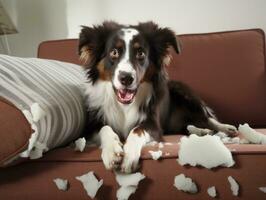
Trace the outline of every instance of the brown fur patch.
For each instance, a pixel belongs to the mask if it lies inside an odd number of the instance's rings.
[[[134,129],[133,133],[139,136],[145,135],[144,134],[144,130],[140,127],[138,127]]]
[[[137,42],[136,41],[133,45],[133,49],[134,47],[135,49],[140,48],[140,44]]]
[[[118,49],[123,47],[124,46],[124,42],[122,40],[118,40],[115,45],[116,49],[117,47]]]
[[[91,55],[90,57],[90,51],[88,47],[86,46],[85,46],[81,48],[81,53],[79,58],[80,60],[84,65],[89,63]]]
[[[170,53],[169,53],[166,55],[165,56],[163,59],[163,63],[164,67],[167,66],[169,66],[172,60],[172,57]]]
[[[105,68],[104,61],[102,60],[98,63],[97,68],[99,71],[100,79],[103,80],[108,81],[106,80],[111,80],[111,75],[109,71],[105,70]]]
[[[154,65],[150,65],[147,69],[142,80],[140,81],[142,82],[146,82],[144,81],[149,82],[150,82],[152,77],[153,77],[153,76],[157,71],[157,70]]]

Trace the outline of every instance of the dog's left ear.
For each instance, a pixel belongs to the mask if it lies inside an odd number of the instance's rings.
[[[80,59],[84,64],[87,67],[95,65],[102,57],[104,53],[106,43],[108,38],[112,33],[120,28],[120,25],[112,21],[106,21],[100,25],[96,25],[91,27],[83,26],[82,27],[79,37],[79,41],[78,50],[80,57]]]
[[[172,47],[178,55],[181,51],[181,47],[180,43],[177,38],[176,34],[171,29],[167,28],[159,28],[158,25],[153,22],[148,22],[144,23],[141,23],[136,26],[137,29],[144,34],[148,41],[151,48],[151,54],[155,54],[150,56],[157,59],[153,61],[159,66],[166,65],[170,63],[171,58],[169,48]]]

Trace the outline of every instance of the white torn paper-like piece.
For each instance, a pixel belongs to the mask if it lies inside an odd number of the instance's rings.
[[[75,141],[75,149],[73,150],[83,152],[85,148],[86,144],[86,140],[83,136],[83,138],[80,138]]]
[[[230,186],[232,193],[234,196],[238,196],[239,189],[239,185],[236,181],[232,176],[228,176],[228,180],[230,184]]]
[[[173,144],[174,143],[166,142],[165,141],[164,145],[172,146]]]
[[[68,188],[68,180],[59,178],[57,178],[53,180],[59,190],[66,191]]]
[[[238,130],[244,137],[246,139],[252,143],[257,144],[266,144],[266,135],[263,134],[258,132],[254,129],[253,129],[249,126],[250,125],[246,123],[243,125],[239,125]]]
[[[208,135],[202,136],[198,136],[194,134],[193,134],[188,137],[185,136],[181,138],[181,142],[180,147],[178,154],[179,158],[178,160],[179,164],[184,165],[188,164],[192,166],[200,165],[206,168],[210,169],[219,166],[229,167],[233,166],[235,162],[234,161],[232,157],[232,155],[228,148],[223,144],[219,137],[215,136]]]
[[[158,160],[162,155],[162,151],[160,150],[158,151],[149,151],[149,152],[151,155],[153,160]]]
[[[222,132],[219,132],[214,135],[217,136],[221,139],[224,144],[239,144],[240,142],[240,138],[238,137],[229,137],[226,133]]]
[[[259,190],[265,193],[266,193],[266,187],[259,187]]]
[[[207,190],[208,195],[214,198],[215,196],[216,198],[217,193],[216,195],[216,190],[215,186],[211,186],[213,187],[209,187]]]
[[[94,176],[94,172],[92,171],[88,172],[88,173],[81,176],[77,176],[76,179],[82,182],[83,186],[87,193],[87,195],[93,198],[96,196],[97,192],[102,185],[103,184],[103,180],[101,179],[99,182],[98,179]]]
[[[159,148],[160,149],[164,147],[164,146],[163,142],[159,142],[158,146]]]
[[[37,141],[36,142],[34,147],[29,154],[30,159],[37,159],[42,157],[44,152],[47,152],[49,150],[47,146],[46,145],[41,143]]]
[[[145,178],[145,176],[139,172],[131,174],[118,173],[117,171],[116,176],[116,180],[120,186],[137,186],[141,180]]]
[[[117,191],[116,195],[118,200],[125,200],[129,199],[130,195],[134,194],[136,191],[137,187],[135,186],[124,186],[120,187]]]
[[[27,149],[24,151],[20,153],[20,157],[26,158],[27,157],[31,157],[31,159],[38,158],[42,156],[42,152],[38,151],[38,149],[37,150],[38,152],[36,153],[35,147],[37,142],[38,136],[39,136],[38,129],[34,121],[33,122],[33,117],[31,112],[27,110],[22,110],[22,112],[27,120],[31,126],[31,128],[33,131],[33,132],[30,137]]]
[[[117,190],[117,199],[120,200],[127,200],[130,196],[131,194],[135,193],[135,192],[140,181],[144,179],[145,177],[144,175],[138,172],[137,173],[129,174],[120,173],[116,173],[116,180],[121,187]]]
[[[197,185],[193,182],[191,178],[186,178],[184,174],[180,174],[180,175],[175,176],[174,182],[174,186],[179,190],[181,190],[185,192],[192,193],[196,193],[198,192]]]
[[[154,146],[159,143],[157,141],[153,141],[148,143],[145,145],[150,146]]]
[[[46,115],[46,113],[41,107],[38,103],[33,103],[30,108],[32,116],[34,122],[37,122]]]
[[[224,144],[239,144],[240,142],[240,138],[238,137],[232,137],[234,138],[228,137],[223,138],[221,139]]]

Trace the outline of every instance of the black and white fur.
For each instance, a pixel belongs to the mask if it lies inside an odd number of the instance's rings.
[[[167,74],[165,70],[165,65],[169,64],[169,48],[172,47],[176,53],[180,53],[180,46],[177,40],[174,32],[167,28],[160,28],[152,22],[142,23],[135,26],[125,26],[112,22],[105,22],[101,25],[92,27],[84,27],[80,33],[79,46],[80,57],[85,63],[87,69],[88,81],[87,85],[88,107],[88,125],[86,129],[90,137],[94,140],[98,141],[102,149],[102,157],[104,164],[107,169],[121,169],[121,171],[129,173],[137,169],[142,147],[147,143],[153,140],[159,141],[164,133],[173,134],[178,132],[193,133],[200,135],[211,134],[215,131],[223,131],[229,133],[235,133],[236,129],[234,126],[223,124],[217,121],[211,111],[187,86],[182,83],[168,80]]]

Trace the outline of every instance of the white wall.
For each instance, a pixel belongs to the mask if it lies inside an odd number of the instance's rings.
[[[12,55],[21,56],[36,56],[37,47],[40,42],[46,40],[68,38],[77,38],[80,29],[80,25],[90,25],[100,23],[104,20],[114,20],[121,23],[132,24],[143,21],[152,20],[163,26],[169,26],[179,34],[230,30],[260,27],[266,32],[266,1],[264,0],[171,0],[2,0],[4,6],[17,26],[19,33],[8,36],[11,52]]]

